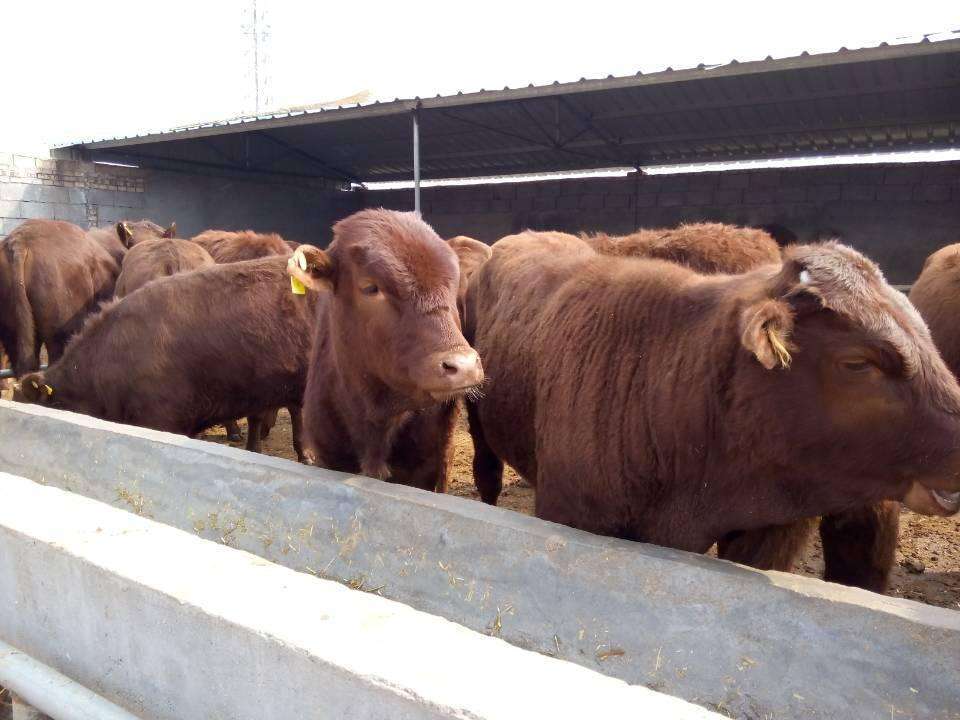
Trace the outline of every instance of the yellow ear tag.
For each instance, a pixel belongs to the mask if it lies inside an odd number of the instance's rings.
[[[302,282],[297,278],[291,275],[290,280],[292,293],[298,295],[306,295],[306,289]],[[299,268],[303,271],[307,271],[307,262],[303,253],[298,249],[295,253],[295,257]]]
[[[52,396],[54,392],[53,388],[46,384],[44,386],[43,384],[43,389],[47,396]]]

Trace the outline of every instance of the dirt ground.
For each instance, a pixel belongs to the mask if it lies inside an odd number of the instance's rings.
[[[949,518],[924,517],[903,509],[901,516],[900,543],[889,595],[906,598],[953,609],[960,609],[960,516]],[[479,500],[472,478],[472,445],[465,423],[461,419],[456,432],[450,491],[454,495]],[[500,506],[519,512],[533,515],[535,490],[508,467],[504,476],[504,489],[500,499]],[[264,451],[270,455],[294,459],[290,421],[286,411],[282,411],[277,425],[264,443]],[[823,565],[819,538],[814,534],[795,572],[816,577],[821,576]],[[221,443],[227,442],[223,429],[218,428],[206,433],[205,439]],[[230,443],[243,448],[242,443]]]

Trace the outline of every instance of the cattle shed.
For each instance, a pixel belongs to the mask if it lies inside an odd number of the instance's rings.
[[[877,260],[894,283],[911,283],[929,251],[960,238],[960,162],[937,162],[836,165],[661,174],[644,171],[706,163],[822,157],[956,148],[960,126],[960,34],[955,32],[915,42],[797,56],[596,79],[287,112],[201,124],[163,132],[82,142],[54,150],[54,161],[0,155],[0,236],[26,217],[54,217],[101,225],[124,217],[147,216],[161,222],[176,220],[183,235],[210,228],[275,230],[296,241],[327,242],[332,222],[362,207],[418,208],[442,235],[467,234],[488,242],[523,228],[625,232],[639,226],[669,226],[685,221],[711,220],[774,227],[782,238],[804,240],[838,236]],[[390,190],[367,188],[367,183],[494,177],[503,182]],[[573,172],[615,167],[631,171],[620,176],[511,182],[509,175]]]

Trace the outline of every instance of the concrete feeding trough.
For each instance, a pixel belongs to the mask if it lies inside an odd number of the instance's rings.
[[[0,466],[8,472],[94,498],[291,568],[390,598],[524,648],[569,661],[633,685],[641,685],[739,717],[828,718],[916,717],[958,720],[957,689],[960,685],[960,613],[783,573],[757,571],[697,555],[596,536],[463,499],[422,492],[166,434],[37,407],[0,403]],[[494,689],[503,673],[489,680]]]
[[[0,510],[0,636],[81,684],[47,683],[34,701],[62,720],[82,717],[165,720],[331,718],[584,718],[601,709],[605,714],[701,720],[720,717],[697,706],[574,665],[524,650],[389,600],[306,575],[71,493],[0,473],[4,499]],[[24,665],[23,655],[0,653],[0,671],[12,659]]]

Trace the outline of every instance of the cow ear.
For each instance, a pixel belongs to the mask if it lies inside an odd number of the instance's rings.
[[[492,256],[492,248],[484,243],[465,236],[457,236],[448,240],[448,244],[457,256],[461,273],[467,280],[484,263]]]
[[[744,347],[755,356],[764,368],[771,370],[777,367],[789,368],[792,360],[791,354],[796,348],[792,346],[789,339],[793,328],[793,314],[790,306],[779,300],[766,299],[747,307],[742,313],[740,322],[741,340]]]
[[[169,239],[175,238],[177,234],[177,226],[175,222],[172,222],[170,226],[163,232],[162,237]]]
[[[291,276],[294,293],[298,292],[297,282],[301,283],[303,288],[318,291],[332,289],[335,272],[334,264],[332,258],[324,251],[311,245],[300,245],[289,258],[287,264],[287,273]]]
[[[47,385],[43,372],[36,372],[24,376],[15,391],[25,402],[34,403],[39,403],[45,398],[52,396],[54,392],[53,388],[48,384]]]
[[[130,226],[125,222],[118,222],[116,226],[116,231],[121,242],[124,246],[128,248],[131,246],[132,236],[132,232]]]

